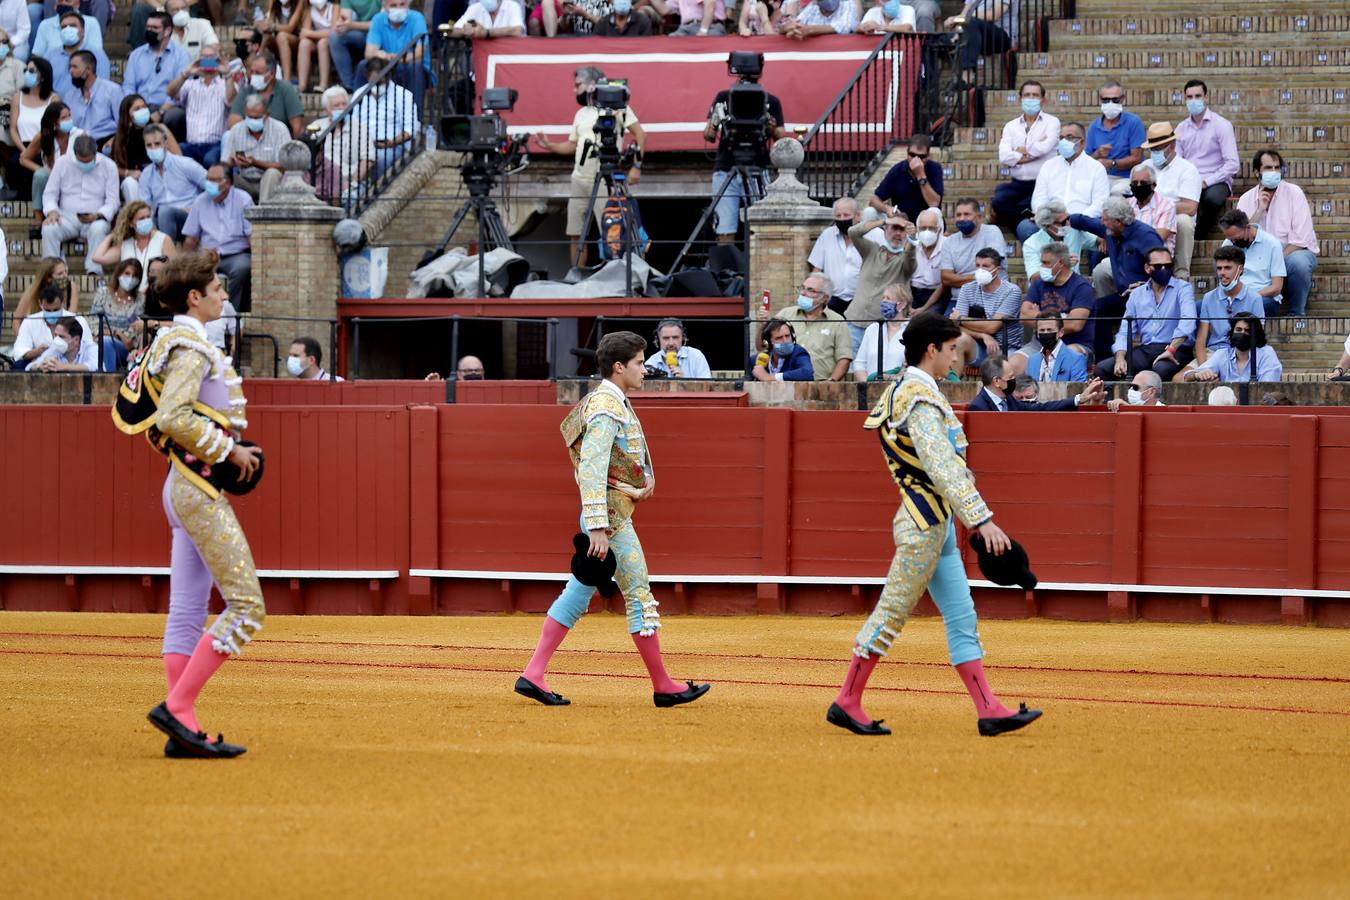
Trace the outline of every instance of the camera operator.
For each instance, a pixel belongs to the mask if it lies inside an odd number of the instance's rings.
[[[747,208],[764,195],[764,172],[770,164],[769,149],[771,142],[787,136],[781,103],[777,97],[764,91],[765,105],[762,126],[762,136],[754,135],[753,148],[747,157],[738,160],[733,148],[742,144],[750,126],[736,124],[731,118],[731,90],[724,90],[716,94],[703,136],[706,142],[719,141],[712,183],[714,197],[726,185],[715,211],[715,230],[719,243],[734,243],[738,227],[741,207]],[[758,85],[763,69],[763,54],[733,51],[728,58],[728,74],[737,75],[739,85]],[[745,196],[745,189],[736,170],[738,166],[748,167],[750,196]]]
[[[587,220],[586,209],[601,163],[599,153],[601,138],[598,127],[601,111],[594,103],[595,87],[606,78],[600,69],[590,66],[575,70],[576,98],[581,107],[575,115],[568,138],[565,142],[554,142],[542,133],[536,134],[536,141],[542,150],[561,155],[574,155],[575,159],[567,208],[566,233],[571,240],[571,258],[586,264],[586,236],[583,232]],[[625,105],[622,110],[614,110],[614,138],[621,148],[625,130],[633,136],[637,157],[627,172],[628,185],[636,185],[640,180],[645,133],[632,109]],[[597,227],[608,197],[607,190],[597,190],[593,214]]]

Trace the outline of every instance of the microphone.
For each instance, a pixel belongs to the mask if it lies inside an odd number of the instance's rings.
[[[677,352],[669,351],[664,353],[665,362],[668,368],[673,370],[677,365]]]
[[[760,352],[756,359],[756,365],[768,368],[770,358],[768,352]]]

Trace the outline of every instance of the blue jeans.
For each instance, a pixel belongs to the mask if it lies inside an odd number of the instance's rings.
[[[1016,234],[1019,241],[1024,242],[1039,231],[1039,227],[1035,223],[1034,219],[1023,219],[1016,225]]]
[[[764,196],[764,187],[762,175],[749,175],[750,198],[745,197],[741,180],[735,171],[719,171],[713,171],[712,188],[714,196],[722,189],[723,184],[728,186],[715,207],[714,223],[715,233],[719,235],[733,235],[737,233],[741,207],[748,208]]]
[[[848,325],[852,346],[853,358],[856,359],[860,345],[866,330],[866,325],[857,325],[850,322]]]
[[[329,38],[329,52],[337,71],[339,82],[351,92],[355,92],[365,81],[364,76],[359,74],[358,67],[363,65],[367,32],[352,30],[340,35],[335,35]]]
[[[209,168],[219,163],[221,146],[220,142],[181,142],[180,146],[184,155],[195,160],[205,168]]]
[[[102,371],[111,373],[122,370],[126,364],[128,356],[128,350],[121,340],[105,334],[102,340],[103,351],[102,356]]]
[[[27,10],[30,21],[30,33],[28,47],[28,51],[30,54],[35,43],[39,27],[44,17],[44,3],[31,3],[27,5]]]
[[[1301,316],[1306,313],[1307,301],[1311,286],[1311,279],[1317,264],[1317,257],[1309,250],[1299,248],[1285,257],[1287,272],[1284,284],[1283,293],[1287,315]]]
[[[174,207],[166,205],[160,205],[155,212],[155,218],[156,228],[166,234],[176,242],[180,240],[181,231],[188,217],[188,208]]]

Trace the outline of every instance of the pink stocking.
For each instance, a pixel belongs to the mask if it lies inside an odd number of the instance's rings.
[[[546,616],[540,637],[535,651],[523,673],[523,677],[545,691],[551,691],[545,679],[547,668],[552,656],[569,632],[568,628],[550,616]]]
[[[638,633],[632,633],[631,637],[649,673],[655,693],[678,693],[687,689],[687,685],[673,680],[667,673],[663,663],[658,636],[654,633],[647,637],[643,637]]]
[[[864,711],[862,705],[862,696],[869,678],[880,659],[879,655],[870,653],[863,658],[853,653],[847,675],[835,702],[854,719],[863,724],[870,724],[873,720]]]
[[[209,633],[203,635],[166,701],[167,708],[180,722],[194,732],[202,731],[195,717],[195,703],[203,687],[230,655],[216,652],[212,646],[213,638]]]
[[[1003,705],[989,687],[984,672],[981,660],[977,659],[954,666],[975,704],[978,718],[1000,718],[1014,715],[1014,712]]]
[[[163,660],[168,691],[172,691],[187,665],[190,657],[184,654],[172,653],[163,654]]]

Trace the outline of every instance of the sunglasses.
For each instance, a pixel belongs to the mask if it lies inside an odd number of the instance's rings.
[[[928,154],[923,154],[919,153],[909,152],[908,157],[912,159],[918,159],[925,160],[929,159]]]
[[[1114,97],[1100,96],[1099,94],[1099,101],[1103,103],[1118,103],[1124,106],[1123,95],[1120,97]]]

